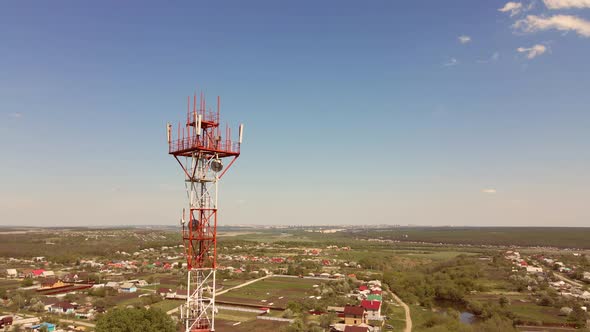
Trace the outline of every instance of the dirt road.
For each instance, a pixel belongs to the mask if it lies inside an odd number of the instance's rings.
[[[404,308],[406,325],[404,332],[411,332],[412,330],[412,321],[409,306],[402,301],[397,295],[392,292],[390,292],[390,293],[394,300]]]

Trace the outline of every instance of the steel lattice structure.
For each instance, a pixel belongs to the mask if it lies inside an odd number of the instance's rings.
[[[184,172],[188,203],[188,217],[184,208],[182,218],[182,234],[188,266],[187,287],[187,302],[181,309],[181,317],[184,323],[186,332],[214,331],[216,280],[217,257],[216,248],[217,241],[218,183],[240,154],[240,147],[242,139],[243,125],[239,126],[239,138],[237,142],[232,142],[230,129],[226,126],[224,135],[220,129],[220,98],[217,96],[217,111],[208,110],[203,93],[198,99],[195,92],[191,108],[191,97],[187,101],[187,115],[185,124],[179,123],[176,138],[172,137],[172,126],[168,123],[167,128],[169,152],[178,162]],[[223,159],[230,160],[224,169]]]

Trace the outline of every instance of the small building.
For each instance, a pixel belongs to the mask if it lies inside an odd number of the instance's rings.
[[[374,286],[381,287],[382,285],[381,281],[379,280],[372,280],[368,282],[369,285]]]
[[[68,302],[58,302],[50,306],[48,311],[51,313],[66,314],[73,314],[75,310],[75,306]]]
[[[7,277],[10,278],[14,278],[18,277],[18,273],[16,269],[7,269],[6,272]]]
[[[120,288],[119,291],[123,293],[135,293],[137,290],[136,286],[132,283],[123,283]]]
[[[55,275],[54,271],[43,271],[41,274],[41,276],[46,278],[51,277],[55,277]]]
[[[46,311],[50,311],[50,307],[60,301],[58,299],[54,297],[43,297],[39,300],[44,304],[44,310]]]
[[[81,319],[90,319],[94,317],[94,313],[95,311],[93,308],[89,307],[84,307],[82,308],[77,308],[79,309],[75,310],[75,314],[76,318]]]
[[[144,287],[149,285],[147,281],[145,280],[137,280],[134,284],[139,287]]]
[[[163,297],[165,297],[168,295],[166,294],[172,293],[172,290],[169,288],[158,288],[156,292],[157,292],[157,294]]]
[[[530,266],[526,266],[526,272],[529,273],[541,273],[543,272],[543,268],[542,267]]]
[[[33,269],[21,269],[18,274],[18,278],[32,278],[34,276],[33,273]]]
[[[67,285],[60,280],[54,279],[47,279],[42,282],[41,283],[41,289],[45,289],[60,288],[65,286]]]
[[[345,324],[348,325],[353,325],[366,324],[367,322],[367,314],[366,316],[365,309],[361,306],[352,306],[348,305],[344,307],[344,316]]]

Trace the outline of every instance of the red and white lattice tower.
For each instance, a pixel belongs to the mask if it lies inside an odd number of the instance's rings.
[[[181,308],[181,317],[185,327],[185,332],[215,331],[214,317],[216,312],[215,305],[216,282],[215,278],[217,263],[216,245],[217,241],[218,183],[240,154],[240,147],[242,139],[243,125],[239,126],[239,137],[237,142],[232,141],[231,130],[226,126],[223,134],[220,125],[220,100],[217,96],[217,110],[208,109],[202,93],[198,99],[196,93],[192,99],[188,97],[186,121],[178,124],[177,136],[173,137],[172,125],[167,124],[167,134],[170,154],[178,161],[184,173],[188,200],[188,216],[183,208],[182,219],[182,234],[188,266],[187,289],[187,302]],[[224,168],[224,160],[228,160],[227,164]]]

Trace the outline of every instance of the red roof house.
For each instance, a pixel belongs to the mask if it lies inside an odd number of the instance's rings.
[[[372,300],[362,300],[361,303],[361,307],[362,307],[366,310],[368,317],[368,319],[379,319],[380,317],[381,302],[380,301]]]
[[[43,269],[37,269],[32,271],[33,276],[37,277],[42,275],[45,270]]]

